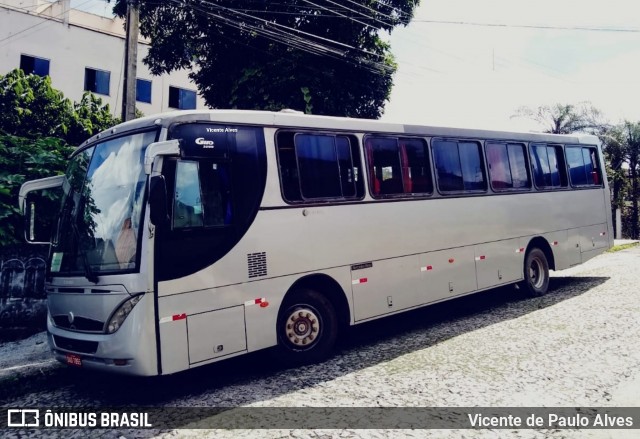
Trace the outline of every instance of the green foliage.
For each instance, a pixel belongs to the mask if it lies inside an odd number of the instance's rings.
[[[282,0],[278,2],[257,2],[253,0],[219,0],[174,2],[169,0],[140,3],[141,34],[151,40],[151,47],[145,61],[154,75],[185,68],[196,67],[190,75],[208,105],[215,108],[278,110],[288,108],[328,115],[376,118],[380,116],[393,84],[392,76],[396,69],[389,45],[380,36],[410,21],[418,0],[355,1],[348,4],[327,0],[309,2],[297,0]],[[125,16],[127,0],[116,0],[115,13]]]
[[[607,253],[612,253],[624,250],[635,247],[639,245],[639,243],[635,242],[636,243],[631,243],[619,245],[617,245],[607,250]]]
[[[624,140],[624,149],[628,166],[630,183],[628,187],[628,194],[627,199],[630,200],[630,206],[624,206],[629,208],[629,220],[623,222],[627,227],[622,230],[626,232],[626,236],[635,239],[640,238],[640,214],[639,210],[640,190],[640,122],[633,122],[625,121],[621,129]]]
[[[624,135],[621,125],[608,128],[601,133],[600,138],[602,142],[605,158],[608,178],[612,191],[612,207],[615,209],[624,207],[624,200],[629,183],[627,170],[622,166],[626,161],[626,147]]]
[[[74,150],[61,139],[46,137],[34,139],[9,135],[0,135],[0,246],[19,242],[22,236],[22,226],[23,220],[18,208],[18,195],[20,187],[25,181],[60,174],[66,167],[67,157]]]
[[[64,97],[62,93],[52,87],[50,78],[24,74],[21,70],[14,70],[4,76],[0,75],[0,246],[18,242],[22,239],[23,220],[18,209],[18,195],[20,187],[25,181],[61,174],[66,168],[68,157],[74,149],[71,145],[78,145],[89,137],[116,124],[118,120],[111,115],[108,104],[103,106],[101,100],[89,93],[85,94],[79,103],[73,103]],[[45,206],[51,206],[49,214],[56,214],[51,194],[47,195],[50,202],[44,201]]]
[[[622,236],[637,239],[640,235],[640,217],[639,213],[640,185],[640,122],[632,122],[626,121],[622,123],[604,130],[600,135],[603,145],[607,167],[607,171],[612,192],[612,204],[614,209],[621,209],[622,215]]]
[[[52,88],[50,78],[33,75],[26,75],[20,70],[13,70],[4,76],[0,76],[0,130],[18,136],[32,138],[40,136],[57,136],[61,133],[66,133],[67,128],[65,118],[71,107],[70,101],[64,98],[62,93]]]
[[[87,92],[79,103],[73,103],[60,92],[52,87],[50,77],[41,77],[37,75],[25,75],[22,70],[16,69],[3,76],[0,74],[0,132],[26,138],[55,137],[65,140],[68,144],[77,145],[91,136],[116,124],[118,120],[112,116],[108,105],[102,105],[101,99]]]
[[[308,87],[303,87],[302,86],[301,91],[303,93],[303,97],[305,105],[305,114],[312,114],[312,110],[313,106],[311,103],[312,98],[310,93]]]
[[[112,115],[108,104],[103,106],[101,98],[97,97],[90,92],[85,92],[82,97],[81,102],[73,104],[73,110],[70,115],[69,129],[65,138],[70,145],[78,145],[91,136],[111,127],[121,121]]]

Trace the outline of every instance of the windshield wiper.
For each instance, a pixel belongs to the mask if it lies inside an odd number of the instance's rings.
[[[99,280],[98,276],[94,273],[88,260],[86,252],[82,249],[81,244],[81,236],[75,220],[71,221],[72,230],[76,236],[77,244],[77,250],[80,254],[83,263],[84,273],[85,277],[92,283],[97,284]]]

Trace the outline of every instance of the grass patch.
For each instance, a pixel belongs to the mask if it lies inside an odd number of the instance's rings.
[[[618,245],[613,247],[608,250],[607,249],[607,253],[611,253],[623,250],[634,247],[639,245],[640,243],[636,242],[637,243],[633,243]]]

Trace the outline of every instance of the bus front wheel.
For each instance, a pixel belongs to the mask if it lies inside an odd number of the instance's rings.
[[[525,258],[524,269],[524,279],[521,285],[521,287],[528,296],[534,297],[538,297],[547,293],[549,285],[549,265],[545,254],[541,249],[534,247],[527,254]]]
[[[328,357],[334,346],[337,337],[338,329],[337,315],[334,307],[330,300],[320,293],[309,289],[303,289],[296,292],[285,300],[280,311],[277,324],[278,343],[281,359],[290,364],[306,364],[320,361]]]

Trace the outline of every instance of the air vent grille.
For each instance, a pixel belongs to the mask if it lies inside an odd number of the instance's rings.
[[[261,252],[257,253],[252,253],[247,255],[248,269],[248,277],[251,278],[259,277],[267,275],[267,267],[266,252]]]

